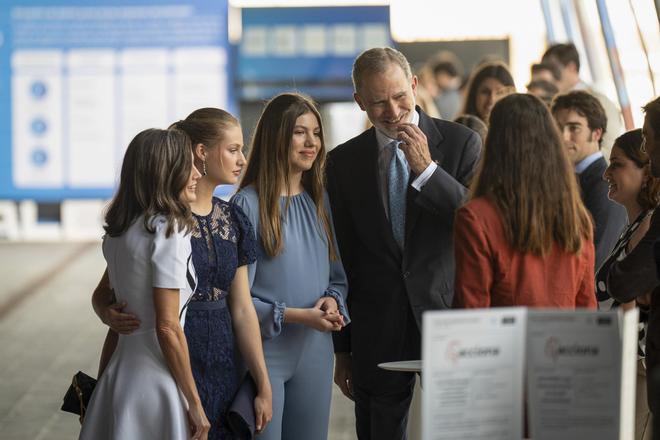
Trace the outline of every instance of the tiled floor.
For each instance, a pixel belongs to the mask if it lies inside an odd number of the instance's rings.
[[[62,397],[74,372],[82,370],[95,376],[97,364],[105,329],[95,317],[90,304],[91,293],[105,266],[98,243],[0,244],[0,312],[9,301],[13,305],[0,314],[0,431],[3,440],[41,439],[46,440],[69,440],[77,437],[79,426],[76,416],[59,411]],[[329,440],[354,440],[352,407],[335,387],[331,415]]]

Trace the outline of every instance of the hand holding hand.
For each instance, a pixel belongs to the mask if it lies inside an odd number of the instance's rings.
[[[303,323],[308,326],[317,330],[324,332],[341,330],[343,322],[343,317],[337,312],[330,314],[314,306],[313,308],[305,309],[305,318]]]
[[[338,305],[336,301],[333,297],[329,296],[324,296],[318,299],[313,308],[317,308],[330,314],[336,313],[338,310]]]
[[[119,334],[129,335],[140,327],[140,322],[136,315],[130,313],[126,313],[122,310],[128,305],[124,302],[119,303],[114,303],[109,305],[103,309],[103,322],[107,325],[114,331]]]
[[[333,327],[333,331],[337,331],[341,329],[344,325],[344,321],[343,316],[339,313],[337,301],[333,297],[329,296],[326,296],[319,298],[314,307],[323,310],[325,313],[325,318],[329,321],[334,324],[340,324],[334,328]]]
[[[432,161],[426,136],[419,127],[411,123],[404,123],[399,126],[397,139],[402,142],[399,146],[404,153],[407,161],[415,175],[419,175],[429,166]]]

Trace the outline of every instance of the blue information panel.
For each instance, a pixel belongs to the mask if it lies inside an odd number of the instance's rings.
[[[331,97],[352,100],[352,88],[350,80],[352,64],[356,56],[364,50],[374,47],[391,46],[389,11],[389,6],[364,6],[360,7],[262,8],[246,8],[242,10],[242,40],[239,48],[238,79],[242,82],[241,97],[246,100],[268,98],[278,91],[296,89],[308,92],[316,98]]]
[[[0,148],[0,199],[34,199],[42,201],[56,201],[68,198],[106,198],[112,195],[126,146],[139,131],[151,127],[164,128],[199,107],[212,106],[233,110],[228,63],[227,0],[160,0],[156,3],[146,0],[4,0],[0,13]]]

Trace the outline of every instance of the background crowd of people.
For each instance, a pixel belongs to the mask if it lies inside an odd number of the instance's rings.
[[[603,309],[641,307],[636,438],[650,439],[651,412],[645,392],[646,377],[657,362],[660,334],[650,293],[659,285],[652,248],[660,233],[660,143],[660,98],[647,104],[644,128],[624,133],[617,107],[580,80],[578,52],[571,43],[551,46],[532,68],[528,93],[518,93],[508,66],[499,60],[480,63],[466,81],[458,58],[441,52],[414,74],[405,56],[392,48],[372,48],[356,57],[352,74],[355,100],[372,126],[326,153],[322,119],[312,99],[297,93],[283,93],[268,101],[252,134],[248,160],[242,154],[244,141],[237,118],[220,109],[202,108],[165,130],[150,129],[139,134],[128,147],[122,168],[119,189],[107,212],[103,251],[108,266],[93,296],[94,309],[109,329],[99,369],[99,381],[81,431],[81,438],[236,438],[225,417],[248,372],[255,384],[254,427],[263,439],[326,439],[333,380],[354,403],[358,439],[404,439],[415,374],[383,371],[378,363],[421,358],[421,318],[424,311],[457,308],[512,306]],[[218,184],[239,184],[230,202],[212,196]]]

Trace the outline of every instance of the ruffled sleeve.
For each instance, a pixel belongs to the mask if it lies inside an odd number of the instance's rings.
[[[233,216],[236,222],[238,232],[237,243],[237,253],[238,267],[251,264],[255,262],[257,258],[256,243],[256,236],[252,224],[241,208],[236,203],[232,203],[231,206]]]
[[[286,308],[285,303],[277,301],[273,303],[267,302],[253,296],[253,301],[260,325],[261,334],[264,339],[271,339],[279,335],[281,332],[284,321],[284,313]]]
[[[253,295],[252,299],[259,321],[262,338],[269,339],[276,337],[280,334],[284,323],[284,313],[286,306],[285,302],[275,301],[266,301]],[[250,190],[247,188],[232,197],[231,201],[245,217],[250,227],[248,231],[252,234],[252,242],[254,245],[254,260],[248,266],[248,276],[250,288],[253,286],[258,263],[257,237],[256,232],[258,229],[258,202],[255,194],[251,198],[243,192]]]
[[[166,237],[167,223],[166,219],[162,217],[155,217],[152,221],[155,229],[151,255],[152,277],[152,287],[176,289],[182,289],[188,287],[187,272],[188,260],[191,253],[190,236],[182,232],[176,230],[168,237]]]

